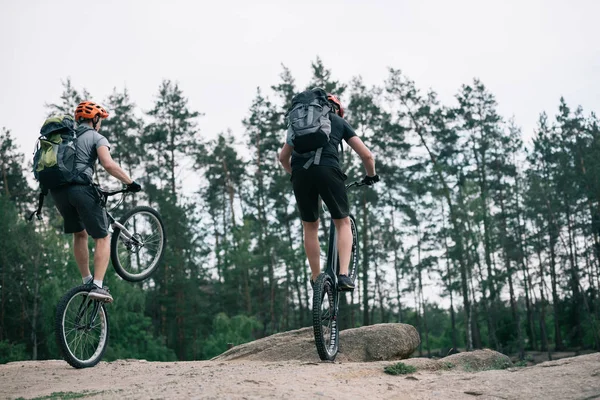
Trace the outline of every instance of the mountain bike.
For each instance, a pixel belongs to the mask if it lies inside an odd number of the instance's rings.
[[[119,202],[113,208],[118,207],[124,200],[127,189],[109,192],[97,188],[102,207],[105,208],[112,230],[111,241],[111,262],[118,275],[125,280],[132,282],[138,282],[148,278],[158,268],[166,247],[166,234],[160,214],[155,210],[146,206],[138,206],[128,211],[117,221],[106,208],[108,197],[123,194]],[[108,344],[109,330],[108,314],[103,300],[89,299],[88,294],[93,288],[93,283],[78,286],[67,292],[58,303],[55,320],[55,330],[58,343],[64,358],[74,368],[83,368],[95,366],[102,358]]]
[[[339,345],[339,336],[338,317],[339,305],[338,272],[340,268],[337,244],[337,232],[331,219],[327,255],[326,268],[316,279],[313,289],[313,326],[316,346],[320,359],[326,361],[333,361],[338,353]],[[359,242],[356,222],[354,216],[349,215],[352,234],[352,244],[351,255],[348,272],[348,277],[356,283],[359,255]],[[346,190],[352,187],[364,186],[366,184],[359,182],[354,182],[346,186]]]

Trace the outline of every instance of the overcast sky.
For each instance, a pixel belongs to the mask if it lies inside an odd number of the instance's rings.
[[[282,63],[289,67],[299,86],[305,85],[310,77],[310,63],[319,55],[336,78],[345,81],[360,74],[368,84],[383,84],[389,67],[400,68],[423,89],[432,88],[449,104],[459,87],[477,77],[496,95],[501,115],[508,118],[514,116],[526,136],[530,136],[540,111],[555,113],[560,96],[564,96],[569,104],[583,106],[587,114],[600,109],[600,1],[543,1],[531,0],[425,1],[379,0],[341,1],[129,1],[40,1],[0,0],[0,126],[11,130],[28,158],[46,113],[44,103],[58,101],[62,88],[60,81],[70,77],[76,89],[87,88],[95,101],[102,102],[115,87],[120,91],[126,86],[133,100],[144,111],[151,107],[161,80],[167,78],[178,82],[189,100],[190,107],[205,114],[198,125],[208,137],[229,128],[239,132],[258,85],[265,89],[278,82]]]

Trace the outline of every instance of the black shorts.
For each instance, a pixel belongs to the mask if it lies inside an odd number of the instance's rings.
[[[349,216],[349,208],[347,195],[344,182],[348,178],[339,168],[327,166],[312,166],[307,169],[302,168],[293,171],[291,180],[293,185],[293,189],[300,212],[302,220],[306,222],[313,222],[318,220],[319,216],[319,208],[318,197],[320,196],[325,203],[333,219],[341,219]]]
[[[58,209],[64,220],[64,233],[74,233],[79,232],[85,229],[92,238],[98,239],[108,236],[108,221],[106,211],[100,204],[100,198],[95,188],[88,185],[71,185],[55,189],[50,191]]]

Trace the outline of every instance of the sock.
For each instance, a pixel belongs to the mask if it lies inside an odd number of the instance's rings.
[[[92,275],[88,275],[88,276],[82,278],[83,283],[85,284],[89,283],[93,280],[93,276]]]
[[[102,288],[102,284],[103,282],[102,280],[98,280],[94,279],[93,282],[94,284],[100,288]]]

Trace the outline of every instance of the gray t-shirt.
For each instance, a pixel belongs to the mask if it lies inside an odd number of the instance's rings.
[[[95,164],[98,158],[97,149],[102,146],[106,146],[110,149],[110,144],[106,138],[90,127],[86,125],[79,125],[76,130],[76,133],[78,137],[77,144],[76,167],[77,170],[82,170],[81,174],[87,176],[92,183]]]

